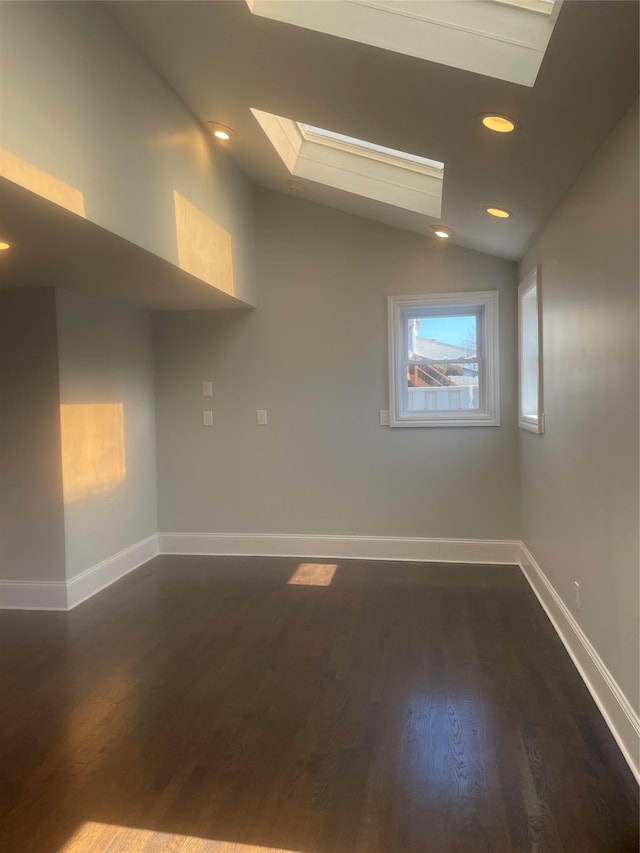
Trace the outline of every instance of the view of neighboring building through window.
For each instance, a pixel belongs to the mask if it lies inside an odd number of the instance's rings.
[[[433,295],[414,297],[390,297],[389,303],[390,377],[390,426],[440,426],[495,425],[499,422],[497,361],[497,292]]]
[[[519,309],[519,427],[538,433],[543,432],[542,398],[541,351],[541,327],[540,294],[536,267],[519,286],[518,297]]]
[[[435,313],[425,317],[411,317],[407,320],[409,345],[407,368],[408,410],[417,412],[475,410],[479,408],[479,386],[477,348],[477,327],[479,318],[477,314],[448,315]]]

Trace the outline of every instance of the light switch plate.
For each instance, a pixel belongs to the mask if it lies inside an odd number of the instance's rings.
[[[213,426],[213,412],[210,410],[206,411],[203,411],[203,426]]]
[[[202,397],[213,397],[213,385],[212,381],[202,381]]]
[[[267,410],[257,410],[257,425],[267,425]]]

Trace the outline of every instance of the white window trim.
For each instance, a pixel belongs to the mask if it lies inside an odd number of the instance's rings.
[[[476,291],[472,292],[388,297],[389,387],[389,427],[447,427],[500,426],[499,336],[498,291]],[[406,358],[402,351],[404,339],[401,329],[401,319],[403,308],[439,307],[446,311],[447,307],[466,308],[482,311],[483,327],[477,344],[481,363],[480,406],[479,411],[442,412],[431,412],[417,415],[403,413],[401,394],[406,390],[405,364]]]
[[[537,434],[544,434],[545,418],[543,406],[543,360],[542,337],[542,298],[539,271],[539,267],[535,266],[527,275],[520,284],[518,288],[518,411],[520,428]],[[538,369],[537,374],[537,414],[533,416],[523,414],[522,386],[523,356],[522,312],[523,308],[523,300],[533,287],[536,288]]]
[[[442,178],[444,170],[444,163],[433,159],[385,148],[363,140],[359,140],[336,133],[318,128],[314,128],[296,121],[303,140],[322,145],[375,161],[388,164],[403,169],[438,178]]]
[[[491,0],[493,2],[513,7],[529,12],[533,12],[551,17],[555,6],[554,0]]]

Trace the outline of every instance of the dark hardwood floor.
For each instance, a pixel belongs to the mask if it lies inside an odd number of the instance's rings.
[[[308,853],[460,853],[547,851],[551,853],[638,853],[638,792],[635,782],[579,676],[518,568],[341,561],[329,586],[287,585],[299,559],[160,557],[68,614],[8,612],[0,614],[2,664],[0,849],[5,853],[130,853],[289,851]]]

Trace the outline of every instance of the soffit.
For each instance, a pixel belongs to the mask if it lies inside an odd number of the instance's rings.
[[[249,308],[245,303],[213,287],[169,262],[41,196],[0,176],[0,233],[11,233],[11,249],[0,253],[0,289],[47,286],[109,295],[150,310],[213,310]]]

